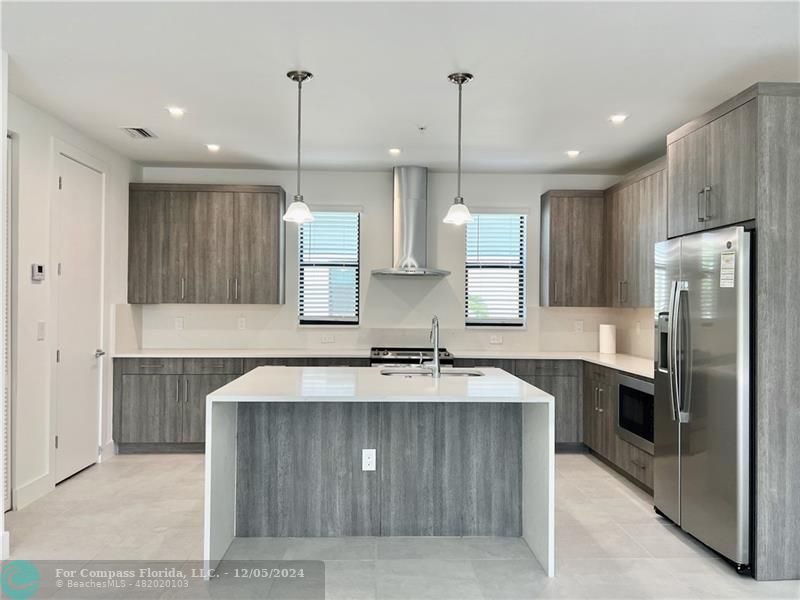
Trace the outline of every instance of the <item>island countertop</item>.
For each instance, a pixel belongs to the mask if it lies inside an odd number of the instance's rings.
[[[437,379],[427,376],[382,376],[380,367],[306,367],[262,366],[251,371],[208,395],[208,402],[407,402],[488,403],[553,403],[553,396],[498,368],[477,368],[484,376],[443,376]]]

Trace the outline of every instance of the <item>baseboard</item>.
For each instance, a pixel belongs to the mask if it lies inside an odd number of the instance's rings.
[[[28,483],[13,490],[12,496],[14,509],[19,510],[27,506],[46,495],[54,489],[53,479],[49,473],[47,473]]]
[[[101,446],[99,455],[98,462],[102,462],[109,459],[115,455],[115,447],[113,441],[110,441]]]
[[[171,453],[205,453],[205,443],[122,443],[118,444],[118,454],[143,454],[152,453],[156,454]]]
[[[587,446],[580,442],[557,442],[555,445],[555,453],[588,453],[589,449]]]

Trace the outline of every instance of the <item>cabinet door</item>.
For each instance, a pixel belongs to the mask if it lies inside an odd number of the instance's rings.
[[[166,196],[162,214],[164,237],[162,261],[157,272],[161,279],[161,303],[171,303],[192,302],[187,285],[187,275],[190,249],[189,242],[190,233],[189,228],[189,211],[194,199],[194,192],[162,192]]]
[[[547,306],[601,306],[605,304],[603,259],[604,233],[603,223],[604,201],[602,197],[577,197],[554,197],[549,200],[549,211],[547,227],[548,247],[544,256],[547,262],[543,269],[546,279],[542,285],[548,285]]]
[[[703,127],[670,144],[667,150],[668,160],[668,236],[675,237],[705,229],[705,224],[702,220],[700,194],[707,184],[708,127]]]
[[[121,387],[122,391],[120,425],[120,443],[172,443],[180,441],[181,431],[180,375],[122,375]]]
[[[207,395],[239,377],[237,374],[208,374],[206,375],[186,375],[181,378],[183,406],[182,415],[182,433],[180,442],[205,442],[206,399]]]
[[[608,306],[615,307],[620,306],[620,283],[624,278],[622,263],[623,253],[621,231],[622,233],[621,215],[622,201],[621,203],[622,189],[607,193],[605,203],[606,209],[605,218],[606,240],[606,301]]]
[[[614,419],[614,402],[615,398],[613,382],[613,376],[608,373],[604,373],[601,380],[598,380],[598,411],[597,420],[598,426],[596,432],[597,437],[596,442],[597,446],[596,451],[610,461],[614,462],[616,455],[616,435]]]
[[[161,303],[162,291],[161,271],[164,257],[165,224],[163,220],[166,192],[138,190],[132,188],[130,192],[129,209],[128,291],[128,302],[132,304],[139,303]]]
[[[640,226],[642,214],[641,208],[642,186],[640,181],[628,186],[622,190],[620,215],[621,225],[621,269],[623,277],[618,285],[619,306],[626,307],[634,306],[639,293],[638,273],[641,260],[640,252],[641,240],[641,233]]]
[[[580,443],[583,437],[583,419],[581,377],[580,364],[573,361],[559,361],[523,360],[516,363],[516,375],[525,381],[553,395],[555,399],[555,412],[556,426],[555,439],[556,443]]]
[[[276,193],[237,193],[235,197],[236,219],[235,239],[237,263],[234,283],[233,302],[245,304],[281,304],[285,301],[282,277],[282,270],[284,255],[282,250],[284,223],[282,219],[282,204],[280,196]]]
[[[638,184],[639,209],[637,225],[639,232],[636,253],[638,258],[636,262],[636,272],[631,277],[630,306],[637,307],[654,307],[654,275],[655,271],[654,254],[654,247],[656,243],[666,239],[666,171],[659,171],[641,180]]]
[[[234,257],[234,229],[235,213],[233,192],[197,192],[189,210],[191,259],[187,276],[187,302],[211,304],[223,304],[233,302]]]
[[[592,368],[587,365],[584,370],[583,407],[583,443],[593,450],[597,450],[596,432],[598,427],[597,420],[597,412],[596,399],[597,383],[593,374]]]
[[[706,217],[705,228],[714,228],[750,220],[756,218],[756,133],[757,105],[754,99],[710,123],[707,127],[709,134],[708,173],[707,179],[710,190],[705,202]]]

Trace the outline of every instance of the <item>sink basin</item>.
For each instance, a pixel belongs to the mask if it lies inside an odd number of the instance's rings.
[[[413,377],[417,376],[432,377],[432,369],[424,367],[388,367],[381,369],[381,375],[388,376],[396,376]],[[485,375],[481,371],[473,369],[445,367],[441,369],[441,377],[460,376],[472,377]]]

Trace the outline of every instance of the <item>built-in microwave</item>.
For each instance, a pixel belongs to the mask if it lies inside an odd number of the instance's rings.
[[[616,433],[623,439],[649,453],[654,454],[654,383],[617,373]]]

